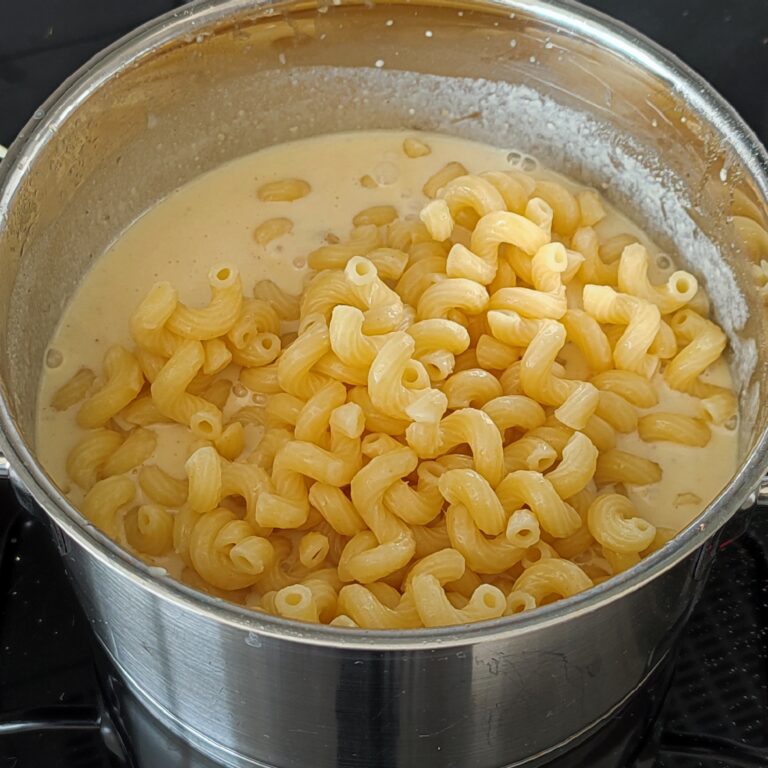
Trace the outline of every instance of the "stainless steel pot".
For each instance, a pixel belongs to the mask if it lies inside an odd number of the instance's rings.
[[[753,135],[712,89],[674,58],[619,24],[571,3],[524,0],[442,0],[408,3],[227,0],[194,4],[146,25],[86,65],[39,110],[0,165],[0,337],[2,341],[2,445],[19,496],[31,509],[44,509],[98,638],[128,687],[156,717],[203,752],[228,766],[464,766],[541,765],[605,724],[664,663],[698,593],[716,533],[742,506],[752,504],[766,464],[768,360],[766,316],[751,267],[767,254],[768,157]],[[302,625],[253,613],[195,592],[151,571],[83,521],[34,460],[35,397],[47,340],[82,274],[116,234],[161,196],[214,165],[272,143],[329,131],[403,126],[455,133],[534,154],[560,170],[599,186],[704,280],[731,343],[732,364],[741,390],[741,465],[729,486],[682,535],[636,568],[586,593],[520,617],[464,627],[403,633],[361,632]]]

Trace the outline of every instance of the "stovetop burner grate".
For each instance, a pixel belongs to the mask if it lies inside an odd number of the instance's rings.
[[[95,670],[88,626],[67,582],[60,560],[43,526],[20,513],[9,514],[13,500],[4,496],[0,521],[6,520],[5,530],[0,530],[0,755],[14,768],[41,766],[48,768],[145,768],[136,764],[104,706]],[[710,579],[683,638],[673,683],[657,727],[656,768],[750,768],[768,765],[768,519],[756,519],[749,533],[725,547],[716,559]]]

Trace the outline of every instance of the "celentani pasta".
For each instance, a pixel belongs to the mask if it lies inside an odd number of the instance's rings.
[[[327,137],[274,148],[218,170],[174,194],[127,231],[86,280],[52,342],[60,364],[45,371],[39,425],[40,454],[57,481],[95,526],[139,557],[201,590],[269,614],[344,628],[409,629],[497,619],[577,594],[636,564],[663,545],[701,510],[728,479],[735,459],[736,400],[722,356],[727,344],[695,275],[675,268],[637,228],[614,212],[599,194],[540,169],[530,174],[509,165],[502,151],[446,137],[382,132]],[[128,296],[96,306],[122,280]],[[148,250],[145,261],[128,268],[126,255]],[[88,328],[88,312],[101,312],[103,328]]]

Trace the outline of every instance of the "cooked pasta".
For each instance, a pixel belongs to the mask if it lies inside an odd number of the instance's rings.
[[[101,371],[90,358],[70,361],[48,398],[56,417],[77,425],[63,469],[86,519],[149,563],[168,565],[182,581],[278,618],[344,628],[403,629],[444,626],[509,617],[586,590],[664,546],[680,525],[659,524],[641,498],[672,481],[665,473],[664,450],[690,451],[691,462],[723,431],[736,410],[736,394],[712,372],[726,349],[726,335],[704,312],[697,278],[685,271],[657,271],[646,240],[606,224],[615,215],[596,190],[576,188],[549,175],[501,168],[475,173],[443,153],[441,140],[401,134],[386,162],[355,170],[353,195],[329,223],[307,219],[307,205],[337,184],[290,164],[261,173],[247,195],[255,211],[245,229],[252,259],[290,258],[304,288],[276,273],[249,274],[237,260],[221,264],[212,243],[209,273],[198,276],[196,301],[176,281],[160,280],[148,289],[123,328],[133,345],[107,344]],[[399,191],[407,184],[420,199],[419,211]],[[696,489],[683,488],[677,498],[682,506]]]

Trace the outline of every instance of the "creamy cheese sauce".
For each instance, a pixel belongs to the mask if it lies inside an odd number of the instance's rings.
[[[421,190],[425,181],[450,161],[459,161],[471,172],[519,167],[520,153],[442,135],[421,134],[432,154],[414,159],[403,154],[402,141],[413,133],[383,131],[330,135],[272,147],[224,165],[175,191],[130,226],[88,272],[67,308],[52,339],[47,360],[58,363],[55,367],[45,364],[38,401],[37,450],[40,461],[76,505],[83,494],[66,476],[66,455],[85,432],[75,424],[76,407],[60,413],[49,406],[53,393],[84,365],[100,372],[104,353],[115,343],[131,346],[128,318],[155,281],[167,280],[175,286],[183,303],[202,306],[210,300],[207,274],[213,263],[228,262],[239,268],[247,294],[257,280],[269,278],[291,293],[299,293],[309,270],[306,266],[307,253],[325,243],[328,236],[347,237],[354,214],[373,205],[395,205],[401,217],[416,215],[427,201]],[[681,530],[723,488],[735,470],[737,454],[736,430],[713,426],[711,443],[703,449],[668,443],[644,443],[636,434],[619,436],[618,446],[660,463],[664,474],[661,483],[626,489],[641,514],[654,524]],[[158,445],[149,463],[155,463],[180,478],[190,437],[187,427],[158,425]],[[601,238],[628,231],[647,247],[652,257],[651,279],[658,283],[676,267],[662,258],[663,270],[655,263],[660,251],[636,225],[605,204],[609,214],[596,228]],[[264,183],[289,177],[305,179],[313,189],[308,196],[293,202],[260,202],[255,191]],[[261,247],[253,237],[255,226],[276,216],[292,219],[293,231]],[[695,414],[695,399],[667,388],[657,376],[660,401],[656,409]],[[718,365],[709,380],[724,385],[731,383],[725,363]],[[540,178],[553,178],[575,189],[577,184],[537,167],[531,174]],[[359,181],[367,173],[380,184],[375,188],[364,188]],[[249,428],[249,442],[258,441],[258,428]],[[248,394],[237,407],[252,402]]]

